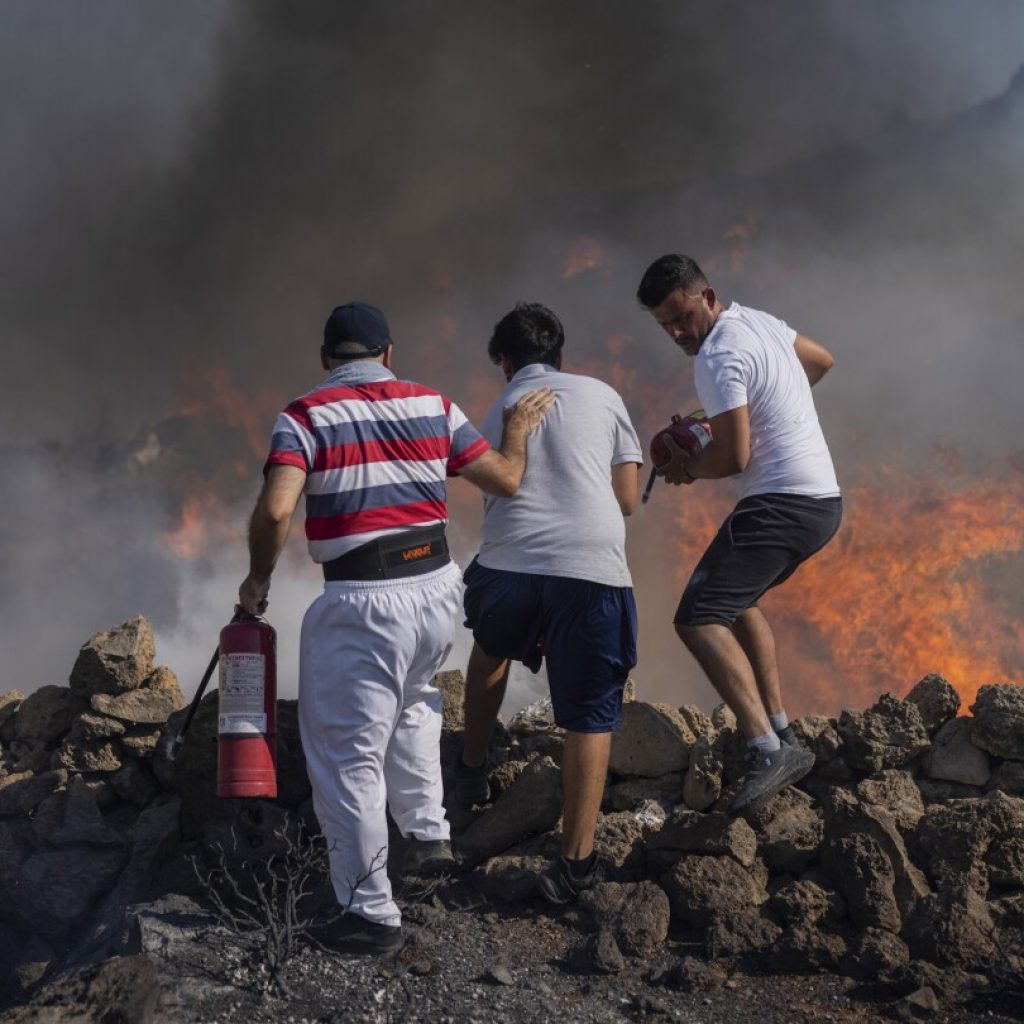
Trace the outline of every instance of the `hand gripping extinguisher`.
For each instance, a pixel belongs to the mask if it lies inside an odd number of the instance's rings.
[[[665,466],[671,461],[672,454],[664,439],[668,436],[691,457],[697,457],[712,439],[712,432],[706,415],[703,409],[698,409],[684,417],[674,413],[669,425],[656,433],[650,443],[650,454],[652,462],[652,471],[642,497],[642,503],[647,503],[656,477],[656,471]]]
[[[234,617],[221,631],[220,641],[197,691],[182,727],[171,748],[171,758],[176,756],[215,667],[219,664],[217,796],[222,797],[276,797],[276,632],[263,618],[249,615],[236,606]]]

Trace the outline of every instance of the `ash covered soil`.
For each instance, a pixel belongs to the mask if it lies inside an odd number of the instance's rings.
[[[605,1022],[682,1021],[704,1024],[791,1024],[804,1021],[865,1022],[919,1019],[997,1024],[1024,1019],[1020,1001],[1007,996],[976,997],[971,1004],[944,1009],[920,1006],[905,997],[894,999],[891,991],[832,974],[768,975],[719,968],[701,960],[701,935],[677,930],[656,953],[640,958],[624,957],[616,973],[605,973],[580,946],[580,912],[531,901],[513,908],[490,904],[468,879],[447,879],[426,895],[414,891],[404,907],[407,944],[397,957],[350,957],[302,944],[285,966],[275,988],[257,950],[243,948],[207,921],[189,943],[174,942],[167,961],[150,955],[159,964],[161,981],[151,1020],[173,1022],[270,1022],[290,1024],[339,1024],[343,1022],[429,1022],[433,1024],[539,1024],[551,1021]]]

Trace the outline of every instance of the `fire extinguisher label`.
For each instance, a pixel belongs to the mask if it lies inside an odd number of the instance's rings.
[[[266,733],[267,729],[267,718],[265,706],[265,658],[262,654],[232,653],[221,656],[220,663],[219,733],[242,734]]]

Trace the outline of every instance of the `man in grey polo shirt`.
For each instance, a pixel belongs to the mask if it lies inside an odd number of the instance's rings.
[[[606,775],[612,732],[620,722],[623,687],[636,659],[636,611],[626,559],[624,520],[636,507],[638,468],[643,459],[638,438],[619,395],[601,380],[560,372],[564,332],[556,315],[540,304],[519,304],[495,326],[487,352],[510,382],[481,426],[485,438],[502,434],[503,410],[514,404],[520,394],[538,387],[551,388],[557,399],[547,418],[528,443],[526,472],[517,495],[507,499],[486,498],[482,546],[466,573],[465,612],[475,642],[466,676],[464,749],[456,765],[456,800],[467,806],[488,801],[487,758],[489,742],[504,694],[511,660],[521,661],[535,672],[546,661],[555,722],[566,730],[562,765],[563,799],[562,854],[539,879],[540,892],[552,903],[567,903],[602,878],[592,843]]]

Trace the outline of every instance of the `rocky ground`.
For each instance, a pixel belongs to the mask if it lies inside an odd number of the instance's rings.
[[[953,687],[938,675],[925,678],[903,699],[886,694],[871,709],[797,722],[800,739],[817,756],[813,772],[755,814],[736,819],[725,811],[742,769],[743,744],[726,709],[673,708],[630,699],[617,737],[596,841],[610,877],[568,911],[549,908],[532,892],[536,874],[558,846],[561,735],[544,704],[523,710],[499,731],[492,752],[492,803],[472,811],[449,809],[463,870],[449,879],[398,882],[410,939],[397,959],[340,958],[291,933],[331,905],[291,703],[279,707],[279,799],[227,802],[214,797],[216,696],[204,702],[177,762],[167,756],[185,712],[174,674],[155,665],[151,630],[139,617],[87,642],[67,686],[0,696],[0,1021],[580,1021],[1021,1020],[1024,1009],[1024,688],[984,686],[967,716]],[[449,764],[460,746],[461,677],[452,672],[437,679],[446,707],[442,754]],[[263,895],[273,910],[245,903]],[[402,852],[395,836],[392,867]]]

